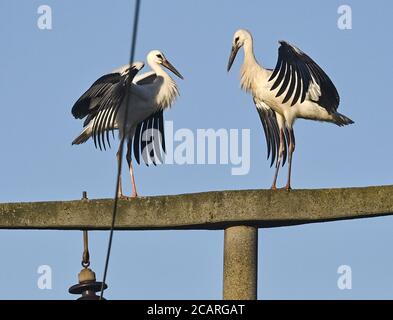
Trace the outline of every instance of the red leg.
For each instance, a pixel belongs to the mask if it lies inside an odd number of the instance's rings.
[[[118,192],[117,196],[120,198],[124,198],[125,196],[123,195],[122,186],[121,176],[120,175],[119,180]],[[120,164],[120,149],[119,149],[116,155],[117,159],[118,167]]]
[[[127,149],[127,153],[126,157],[129,168],[129,171],[131,179],[132,189],[132,193],[131,197],[134,198],[138,196],[137,194],[135,181],[134,177],[134,173],[132,164],[131,151],[131,147],[132,147],[130,142],[128,142]]]
[[[280,167],[283,155],[284,149],[284,134],[283,129],[280,129],[280,140],[279,155],[276,164],[276,168],[272,186],[271,189],[273,190],[277,190],[276,184]]]
[[[132,163],[130,163],[129,168],[130,168],[130,172],[132,187],[132,193],[131,197],[137,197],[138,195],[136,190],[136,186],[134,176],[133,168]]]
[[[287,183],[285,188],[288,192],[289,191],[292,189],[291,186],[291,179],[292,165],[292,161],[293,155],[295,148],[295,139],[293,130],[292,128],[288,130],[290,134],[289,134],[288,161],[288,178]]]

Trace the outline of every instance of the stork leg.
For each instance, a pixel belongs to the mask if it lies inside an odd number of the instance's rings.
[[[289,131],[289,135],[288,140],[289,138],[288,149],[288,178],[287,183],[285,189],[288,191],[292,190],[291,189],[291,180],[292,162],[293,154],[295,150],[295,139],[294,132],[292,128],[289,128],[288,131]]]
[[[132,193],[131,197],[134,198],[138,196],[137,194],[135,181],[134,176],[133,168],[132,164],[131,149],[132,148],[131,141],[129,141],[127,145],[127,152],[126,157],[129,168],[129,171],[131,179],[132,189]]]
[[[272,190],[276,190],[277,189],[276,185],[279,171],[284,154],[285,147],[284,144],[285,143],[284,138],[284,132],[282,128],[280,128],[280,138],[279,155],[276,162],[276,168],[274,177],[273,182],[271,188]]]
[[[122,184],[121,175],[119,178],[118,192],[117,196],[120,198],[124,198],[125,196],[123,194],[122,188]],[[118,168],[120,165],[120,161],[121,153],[120,146],[119,149],[116,155],[117,159]]]

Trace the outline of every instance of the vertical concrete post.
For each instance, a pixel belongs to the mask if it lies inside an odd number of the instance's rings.
[[[246,226],[236,226],[225,229],[224,240],[224,251],[223,294],[224,300],[257,300],[257,265],[258,255],[257,257],[258,230],[256,227]]]

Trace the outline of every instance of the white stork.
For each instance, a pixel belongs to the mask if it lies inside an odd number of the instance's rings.
[[[136,76],[139,71],[143,68],[144,64],[140,62],[133,63],[131,66],[127,65],[101,77],[82,95],[74,105],[72,109],[73,116],[78,119],[86,118],[84,122],[84,131],[71,143],[79,145],[85,142],[92,136],[95,146],[106,149],[105,140],[110,146],[109,133],[119,129],[120,140],[123,136],[127,139],[127,152],[126,156],[132,183],[132,196],[136,198],[137,194],[131,158],[133,152],[138,165],[140,161],[140,154],[146,164],[162,162],[162,156],[165,151],[165,141],[163,111],[171,106],[179,94],[176,83],[164,70],[161,66],[166,67],[183,80],[183,77],[166,58],[163,53],[157,50],[153,50],[147,56],[147,62],[152,71]],[[124,127],[126,87],[128,77],[131,77],[131,84],[129,93],[128,114]],[[119,197],[124,197],[120,178],[119,191]],[[116,157],[119,162],[120,147]]]
[[[244,60],[241,70],[241,88],[252,95],[264,129],[268,151],[268,159],[271,155],[271,167],[276,161],[276,169],[271,189],[276,189],[276,182],[280,165],[284,165],[288,154],[288,178],[286,186],[287,191],[291,189],[291,178],[292,156],[295,149],[295,138],[293,128],[294,123],[297,118],[334,123],[339,126],[343,126],[354,123],[351,119],[337,112],[340,98],[335,86],[323,70],[307,55],[296,47],[284,41],[280,41],[277,64],[274,70],[266,69],[257,63],[254,53],[252,36],[248,30],[240,29],[234,34],[231,53],[229,59],[227,70],[230,70],[240,48],[244,47]]]

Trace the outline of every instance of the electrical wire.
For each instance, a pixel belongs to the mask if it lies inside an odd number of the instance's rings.
[[[102,284],[101,288],[100,299],[101,301],[103,298],[103,293],[108,270],[113,238],[115,224],[117,212],[118,203],[118,199],[119,185],[121,174],[124,144],[126,136],[125,131],[120,142],[120,158],[118,163],[118,167],[116,183],[116,189],[115,193],[111,225],[108,243],[108,247],[107,251],[104,271]],[[131,66],[134,60],[136,45],[137,38],[139,17],[140,7],[141,0],[135,0],[135,4],[134,19],[132,36],[129,65]],[[129,90],[126,90],[125,103],[125,115],[124,119],[123,128],[126,128],[126,123],[128,116]],[[129,88],[132,80],[130,76],[127,79],[126,87]]]

